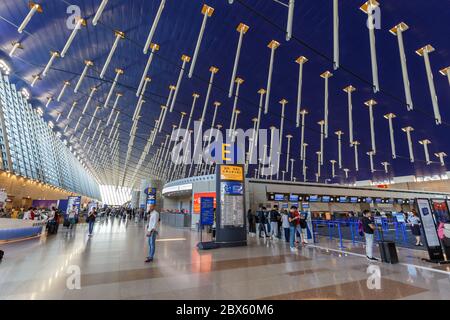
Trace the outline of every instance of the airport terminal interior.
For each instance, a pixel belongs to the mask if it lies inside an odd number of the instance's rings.
[[[450,69],[449,2],[433,0],[427,2],[368,0],[132,0],[0,0],[0,300],[416,300],[450,300],[450,173],[447,169],[450,149]]]

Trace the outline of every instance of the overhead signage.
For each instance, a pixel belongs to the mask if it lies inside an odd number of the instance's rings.
[[[216,207],[216,193],[214,192],[204,192],[202,193],[194,193],[194,194],[193,213],[196,214],[200,214],[201,208],[201,199],[204,197],[212,197],[214,200],[214,207]]]
[[[221,165],[220,170],[221,180],[241,181],[243,181],[243,168],[239,166],[225,165]]]
[[[201,199],[200,210],[201,216],[200,220],[202,225],[213,225],[214,221],[214,197],[204,197],[202,198]]]

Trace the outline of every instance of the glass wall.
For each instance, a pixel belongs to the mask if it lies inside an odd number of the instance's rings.
[[[96,181],[64,143],[47,124],[38,112],[34,109],[17,89],[15,85],[10,83],[8,77],[0,72],[0,169],[12,172],[18,175],[44,182],[78,194],[101,200],[100,190]]]

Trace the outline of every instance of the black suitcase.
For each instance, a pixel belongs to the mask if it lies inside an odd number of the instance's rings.
[[[1,261],[4,255],[4,251],[0,250],[0,261]]]
[[[395,242],[389,241],[380,241],[379,244],[381,258],[382,262],[390,263],[391,264],[395,264],[399,262],[396,247]]]
[[[70,225],[70,221],[67,219],[65,219],[63,223],[64,228],[65,227],[69,227]]]

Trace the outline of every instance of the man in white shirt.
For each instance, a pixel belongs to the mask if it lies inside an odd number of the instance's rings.
[[[149,255],[145,261],[145,262],[149,262],[153,261],[154,253],[155,255],[155,250],[156,238],[158,233],[159,227],[159,214],[155,209],[155,205],[150,205],[149,209],[150,213],[149,217],[149,221],[147,229],[147,233],[149,248]]]

